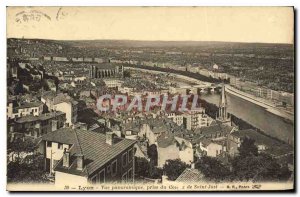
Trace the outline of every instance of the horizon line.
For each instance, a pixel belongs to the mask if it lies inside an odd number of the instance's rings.
[[[37,40],[41,40],[60,41],[128,41],[147,42],[210,42],[229,43],[236,43],[255,44],[277,44],[294,45],[294,43],[289,43],[271,42],[261,42],[257,41],[253,42],[241,41],[218,41],[210,40],[212,41],[202,40],[144,40],[126,39],[57,39],[39,38],[23,38],[13,37],[8,37],[5,39],[18,39]]]

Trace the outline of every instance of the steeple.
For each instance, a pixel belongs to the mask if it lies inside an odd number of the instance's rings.
[[[218,115],[217,120],[223,123],[228,124],[228,122],[230,126],[231,122],[231,118],[228,116],[227,109],[227,102],[225,89],[225,85],[223,83],[222,88],[219,104],[219,111]]]

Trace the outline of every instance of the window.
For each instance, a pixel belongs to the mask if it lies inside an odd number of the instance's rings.
[[[133,157],[133,149],[130,149],[128,152],[128,162],[130,163],[132,161]]]
[[[107,173],[110,173],[111,169],[111,165],[108,165],[107,168]]]
[[[112,164],[112,168],[111,166],[112,170],[111,168],[112,172],[112,176],[116,175],[117,171],[117,160],[115,160]]]
[[[126,183],[127,181],[127,173],[124,173],[122,177],[122,183]]]
[[[105,169],[103,169],[99,174],[99,183],[105,183]]]
[[[124,153],[122,156],[122,165],[123,167],[127,165],[127,153]]]
[[[128,182],[132,182],[133,174],[132,167],[130,170],[129,168],[128,175]]]
[[[58,149],[62,149],[61,150],[63,149],[63,144],[62,143],[58,143]]]
[[[52,147],[52,142],[47,141],[49,142],[47,142],[47,147]]]
[[[95,176],[91,178],[91,180],[92,184],[96,184],[97,182],[97,175],[95,175]]]

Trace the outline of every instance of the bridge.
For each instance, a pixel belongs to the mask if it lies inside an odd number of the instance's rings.
[[[200,85],[189,85],[178,87],[171,87],[170,89],[170,93],[176,94],[174,93],[185,94],[198,94],[198,95],[202,93],[219,92],[221,91],[222,85],[220,84],[204,84]]]
[[[169,78],[170,77],[173,78],[177,81],[178,79],[182,81],[190,83],[192,85],[186,85],[178,87],[170,87],[170,93],[189,94],[198,94],[212,92],[220,92],[221,88],[222,88],[222,84],[218,83],[214,83],[202,81],[197,79],[179,74],[166,72],[164,71],[153,70],[149,70],[145,68],[133,67],[127,67],[133,70],[138,70],[156,74],[167,74]]]

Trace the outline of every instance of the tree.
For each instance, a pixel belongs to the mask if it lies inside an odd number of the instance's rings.
[[[240,181],[284,181],[288,180],[291,174],[291,173],[287,168],[286,166],[282,167],[278,164],[276,160],[269,155],[265,154],[258,154],[257,156],[253,155],[250,155],[244,158],[239,156],[235,158],[234,159],[232,163],[234,179]]]
[[[240,147],[238,148],[239,154],[240,157],[244,158],[248,156],[254,156],[252,155],[257,156],[258,154],[258,149],[256,145],[255,144],[255,140],[254,140],[250,138],[244,138],[242,142]]]
[[[10,162],[7,166],[7,182],[16,183],[42,183],[49,182],[49,181],[46,177],[46,173],[43,169],[44,160],[43,156],[36,156],[32,158],[33,160],[29,162],[19,162],[21,161]]]
[[[153,166],[157,166],[158,157],[157,146],[154,144],[153,144],[149,146],[147,150],[147,153],[150,159],[151,164],[153,164]]]
[[[182,173],[189,165],[188,165],[180,160],[178,159],[174,160],[167,160],[165,165],[164,165],[163,169],[170,180],[176,180]]]
[[[150,164],[148,160],[144,158],[138,157],[136,157],[135,162],[135,174],[139,177],[147,177],[149,176],[149,172]]]
[[[156,167],[151,163],[154,161],[150,161],[150,163],[147,159],[138,157],[135,160],[135,174],[139,177],[146,177],[155,179],[160,178],[161,178],[162,174],[163,174],[162,169]]]
[[[195,168],[201,171],[208,180],[217,181],[219,181],[229,179],[230,175],[230,170],[217,159],[212,157],[204,156],[195,163]]]
[[[125,78],[130,78],[131,76],[131,75],[130,71],[126,70],[123,72],[124,79]]]

